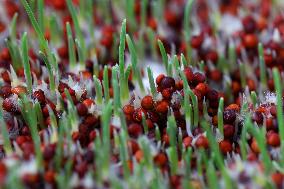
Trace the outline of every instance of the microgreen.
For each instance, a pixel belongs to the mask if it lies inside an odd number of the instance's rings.
[[[218,145],[212,132],[211,129],[208,124],[204,119],[201,123],[202,127],[205,129],[206,133],[206,135],[209,141],[209,145],[211,150],[212,156],[213,156],[216,163],[216,164],[220,170],[222,175],[224,178],[226,187],[232,186],[232,183],[230,179],[226,169],[225,170],[224,162],[222,156],[220,152],[219,145]]]
[[[277,104],[276,102],[277,114],[277,123],[280,125],[278,125],[280,137],[281,139],[281,143],[283,146],[284,138],[284,124],[283,113],[282,102],[283,104],[282,95],[282,91],[281,78],[279,72],[275,67],[273,70],[273,78],[276,92]]]
[[[102,127],[102,141],[104,148],[103,147],[103,152],[105,157],[103,162],[102,164],[104,171],[108,171],[109,170],[110,156],[111,151],[110,150],[110,124],[112,112],[112,101],[110,100],[106,105],[104,109],[102,111],[102,117],[101,121]]]
[[[161,40],[158,39],[158,45],[162,56],[162,60],[165,68],[167,71],[167,75],[168,73],[168,57],[165,49],[163,44]]]
[[[267,85],[266,67],[265,64],[264,57],[263,46],[260,42],[258,45],[258,48],[259,59],[260,67],[260,79],[262,87],[263,88],[265,89]]]
[[[186,126],[187,132],[189,136],[192,136],[192,132],[191,131],[193,124],[192,106],[191,105],[189,102],[189,91],[188,89],[184,91],[184,103],[183,103],[185,115],[186,122]]]
[[[252,134],[255,138],[260,149],[261,155],[264,165],[266,173],[268,173],[271,169],[272,165],[271,164],[271,160],[269,156],[268,152],[266,148],[265,137],[265,132],[264,127],[262,128],[257,129],[253,124],[250,119],[251,118],[247,118],[245,121],[245,127],[247,127],[247,130],[252,133]]]
[[[109,84],[108,71],[108,67],[106,66],[104,66],[103,77],[103,88],[105,101],[108,102],[110,98],[109,91]]]
[[[120,92],[120,96],[123,101],[127,100],[129,97],[128,79],[129,78],[126,78],[125,72],[124,68],[125,70],[124,52],[125,48],[126,32],[126,19],[124,19],[122,23],[120,35],[119,52],[119,73],[121,89]]]
[[[35,102],[34,107],[36,112],[37,118],[39,124],[41,129],[45,128],[44,119],[40,104],[39,102]]]
[[[50,54],[47,41],[45,40],[43,32],[40,27],[40,26],[36,20],[35,16],[30,6],[26,0],[21,0],[22,3],[26,11],[31,22],[33,26],[35,31],[37,34],[39,38],[40,46],[42,51],[46,50],[48,54]]]
[[[46,56],[45,56],[43,52],[40,51],[39,54],[40,57],[44,62],[48,71],[49,77],[49,84],[51,92],[53,92],[54,94],[55,90],[55,78],[54,76],[52,67],[49,61]]]
[[[18,13],[15,13],[12,19],[11,23],[10,32],[10,36],[12,41],[15,41],[16,39],[17,32],[16,27],[18,15]]]
[[[160,141],[161,139],[161,135],[160,130],[158,126],[159,125],[155,125],[155,137],[157,141]]]
[[[206,173],[207,174],[208,186],[210,186],[210,188],[216,189],[220,188],[220,187],[217,182],[218,178],[216,174],[216,171],[214,166],[212,160],[209,160],[209,161]]]
[[[126,131],[122,132],[120,132],[119,136],[120,146],[119,144],[120,152],[120,158],[122,162],[123,166],[124,179],[125,178],[127,179],[129,176],[130,172],[127,162],[129,160],[127,146],[126,140],[127,136]]]
[[[142,124],[144,129],[144,133],[147,134],[148,134],[148,128],[145,116],[143,113],[142,118]]]
[[[246,78],[245,65],[241,62],[239,62],[240,73],[241,85],[243,89],[245,88],[246,84]]]
[[[44,28],[44,0],[38,0],[37,3],[37,13],[39,26],[41,30],[42,31],[46,30]]]
[[[66,25],[67,34],[68,42],[68,51],[70,64],[71,68],[74,68],[76,64],[75,46],[74,43],[71,27],[69,22],[67,22]]]
[[[23,37],[22,38],[22,46],[21,44],[22,52],[22,57],[24,65],[24,71],[27,85],[27,89],[30,94],[32,93],[32,77],[30,67],[29,61],[28,48],[27,33],[24,33]]]
[[[147,28],[147,35],[150,41],[151,44],[150,48],[151,46],[151,50],[153,58],[155,59],[157,58],[157,54],[156,43],[155,33],[151,28]]]
[[[129,35],[127,33],[126,37],[127,45],[128,45],[131,57],[131,59],[132,67],[134,75],[133,80],[137,81],[139,85],[140,89],[140,90],[144,92],[145,91],[144,86],[142,80],[141,72],[140,72],[138,64],[137,66],[138,57],[137,59],[137,54],[133,43]]]
[[[224,106],[224,100],[222,96],[219,101],[218,114],[218,129],[221,134],[222,138],[224,134],[223,116]]]
[[[102,88],[100,80],[94,75],[93,77],[94,77],[95,88],[96,94],[96,101],[98,105],[102,105],[103,101]]]
[[[54,14],[52,14],[50,18],[49,24],[51,32],[50,33],[51,35],[51,39],[54,43],[58,41],[56,40],[59,40],[61,35],[61,31],[60,30],[56,19],[56,15]]]
[[[43,168],[42,165],[42,161],[43,161],[42,157],[40,138],[38,134],[37,124],[37,120],[36,113],[34,107],[30,103],[25,95],[23,95],[19,101],[22,115],[25,119],[25,120],[29,127],[31,134],[32,139],[35,147],[35,151],[36,157],[37,166],[39,169]]]
[[[78,40],[79,40],[81,45],[82,51],[84,53],[82,58],[84,61],[86,57],[86,53],[87,51],[85,47],[85,42],[83,34],[80,28],[79,22],[77,16],[75,9],[71,0],[66,0],[67,4],[67,6],[71,15],[74,25],[74,26]]]
[[[150,67],[148,67],[147,70],[148,76],[150,87],[151,92],[154,98],[156,98],[157,97],[157,93],[154,81],[153,73]]]
[[[13,67],[16,71],[20,69],[21,67],[22,69],[22,61],[20,55],[19,49],[17,45],[14,41],[12,41],[9,39],[5,39],[5,42],[7,46],[8,47],[12,62]]]
[[[1,131],[3,139],[4,139],[3,144],[4,149],[6,154],[9,155],[11,154],[13,150],[12,149],[11,140],[10,142],[9,132],[7,128],[7,126],[5,122],[3,117],[3,113],[1,109],[0,112],[0,117]]]
[[[80,66],[85,66],[84,61],[84,53],[82,49],[82,47],[80,42],[76,37],[75,42],[77,48],[79,63],[82,65]]]
[[[251,97],[252,102],[254,107],[256,107],[257,103],[257,96],[255,91],[252,91],[250,95]]]
[[[120,89],[119,88],[117,80],[117,70],[116,68],[112,68],[112,82],[113,92],[114,106],[114,110],[115,114],[117,114],[119,109],[120,109],[121,105],[121,101],[120,94],[119,90],[122,90]]]
[[[186,41],[186,48],[187,54],[187,58],[191,58],[192,57],[191,53],[190,40],[191,33],[190,26],[189,17],[190,19],[190,12],[191,12],[194,0],[188,0],[185,8],[184,19],[183,28],[184,26],[184,33]]]

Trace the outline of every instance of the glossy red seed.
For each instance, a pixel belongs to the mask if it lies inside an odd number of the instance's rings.
[[[134,138],[139,138],[137,137],[143,133],[142,127],[141,125],[136,123],[133,123],[129,125],[128,128],[128,132],[130,136]]]
[[[82,103],[78,103],[76,106],[77,111],[79,116],[85,116],[88,112],[88,108]]]
[[[143,109],[148,110],[149,110],[153,109],[154,105],[154,102],[152,96],[148,95],[144,97],[143,97],[141,101],[141,105]]]
[[[12,93],[11,88],[12,87],[7,85],[0,88],[0,95],[2,98],[6,98],[10,96]]]
[[[267,144],[271,146],[276,147],[280,146],[280,139],[279,134],[275,133],[270,133],[272,134],[268,134],[267,139]]]
[[[207,138],[204,136],[202,135],[198,137],[195,143],[195,146],[198,148],[202,148],[207,149],[209,146],[209,142]]]
[[[170,88],[174,88],[175,86],[175,80],[171,77],[166,76],[166,77],[163,78],[160,84],[161,88],[163,89]]]
[[[196,84],[198,85],[194,88],[200,92],[202,96],[205,96],[207,93],[208,92],[208,88],[207,84],[203,83],[198,83],[200,84]]]
[[[224,135],[225,139],[231,139],[234,135],[235,130],[233,125],[227,124],[225,124],[224,127]]]
[[[35,91],[32,96],[35,100],[36,98],[40,104],[43,105],[45,104],[45,97],[44,90],[43,92],[40,88],[39,90]]]
[[[255,48],[257,46],[258,42],[257,36],[253,34],[246,34],[244,37],[244,44],[246,48]]]
[[[15,104],[15,102],[11,99],[9,98],[5,98],[7,99],[4,99],[2,106],[5,111],[13,113],[19,113],[20,110],[17,104]]]
[[[230,110],[225,110],[223,113],[223,118],[225,123],[233,123],[235,121],[236,117],[236,112],[233,110],[228,109]]]
[[[183,71],[185,75],[188,82],[191,83],[194,77],[194,75],[191,69],[192,68],[187,67],[183,69],[185,70]]]
[[[156,108],[155,108],[158,113],[167,113],[168,112],[168,108],[169,106],[168,102],[164,101],[160,101],[162,102],[158,102],[156,106]]]
[[[186,148],[191,147],[192,139],[192,137],[188,136],[183,139],[183,143],[185,147]]]
[[[220,142],[219,143],[219,147],[221,151],[223,154],[227,154],[227,153],[232,151],[233,149],[232,145],[229,141],[225,140],[224,140]]]
[[[194,76],[193,81],[194,85],[198,85],[197,84],[205,82],[206,78],[205,75],[199,72],[195,72],[197,73],[194,73]]]
[[[157,166],[162,167],[166,165],[167,161],[167,157],[165,153],[158,153],[154,158],[154,162]]]

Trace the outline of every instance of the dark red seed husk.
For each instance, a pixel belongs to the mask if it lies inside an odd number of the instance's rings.
[[[236,112],[233,110],[228,109],[227,111],[226,109],[223,113],[223,118],[225,123],[233,123],[235,121],[236,117]]]
[[[88,108],[82,103],[78,103],[76,106],[77,111],[79,116],[83,116],[87,115],[88,111]]]

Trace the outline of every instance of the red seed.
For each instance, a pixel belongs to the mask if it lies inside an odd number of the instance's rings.
[[[123,108],[123,112],[128,115],[132,115],[134,112],[135,111],[134,106],[127,104],[129,105],[125,105]]]
[[[163,78],[160,84],[161,88],[163,89],[170,88],[174,88],[175,86],[175,80],[171,77],[166,76],[166,77]]]
[[[146,117],[146,113],[145,110],[141,109],[143,108],[139,108],[137,109],[133,112],[133,116],[132,117],[135,121],[140,122],[142,121],[142,115],[144,114]]]
[[[85,116],[88,112],[88,108],[82,103],[78,103],[76,106],[77,111],[79,116]]]
[[[95,102],[91,99],[85,99],[82,103],[88,108],[92,107],[91,106],[95,104]]]
[[[8,83],[12,82],[11,81],[10,76],[7,70],[5,70],[5,71],[1,73],[1,76],[4,81]]]
[[[278,134],[276,133],[271,133],[267,135],[267,144],[273,146],[273,147],[277,147],[280,146],[280,138]]]
[[[245,32],[247,33],[251,33],[255,32],[255,31],[257,28],[257,24],[255,20],[252,16],[248,16],[246,17],[242,20],[242,21],[244,29]]]
[[[153,109],[154,105],[154,102],[152,96],[148,95],[144,97],[143,98],[141,101],[141,105],[143,109],[148,110],[149,110]]]
[[[128,128],[128,132],[130,136],[134,138],[139,138],[137,137],[143,133],[143,131],[141,125],[136,123],[133,123],[129,125]]]
[[[199,136],[195,143],[195,146],[198,148],[203,148],[207,149],[209,146],[209,142],[207,138],[205,136],[201,135],[202,136]]]
[[[169,100],[171,99],[173,91],[171,88],[167,88],[163,90],[162,91],[162,95],[164,99]]]
[[[194,73],[194,76],[193,81],[194,85],[198,85],[197,84],[205,82],[206,78],[205,75],[199,72],[195,72],[197,73]]]
[[[228,109],[230,110],[225,110],[223,113],[223,118],[225,123],[233,123],[235,121],[236,117],[236,112],[233,110]]]
[[[261,152],[260,151],[259,147],[255,138],[254,137],[251,144],[251,148],[253,152],[257,154]]]
[[[235,130],[233,125],[227,124],[225,124],[224,127],[224,135],[225,139],[231,139],[234,135]]]
[[[44,90],[43,92],[40,88],[39,90],[35,91],[32,96],[35,100],[36,98],[40,104],[43,105],[45,104],[45,97]]]
[[[19,113],[20,111],[20,110],[17,104],[15,104],[15,103],[12,99],[8,98],[7,98],[5,99],[4,100],[2,106],[5,111],[13,113]]]
[[[284,181],[283,183],[284,179],[284,175],[281,173],[280,173],[276,172],[278,173],[273,173],[271,176],[272,181],[274,182],[278,189],[279,188],[283,188],[284,184],[283,185]]]
[[[12,93],[11,90],[11,86],[6,85],[6,86],[1,87],[0,90],[0,96],[5,99],[5,98],[9,97]]]
[[[156,107],[156,111],[159,113],[167,113],[168,111],[168,107],[169,105],[167,101],[160,101],[162,102],[158,102]]]
[[[207,84],[203,83],[199,83],[195,88],[196,90],[200,91],[201,95],[204,96],[205,96],[208,91],[208,87]]]
[[[257,36],[253,34],[246,34],[244,37],[244,43],[245,47],[250,48],[255,48],[257,46],[258,42]]]
[[[45,172],[44,175],[44,180],[48,183],[52,183],[50,184],[55,183],[55,180],[56,176],[55,172],[54,172],[50,170],[49,170]]]
[[[188,136],[183,139],[183,143],[185,147],[186,148],[191,147],[192,139],[192,137]]]
[[[195,35],[197,36],[192,36],[191,41],[191,45],[193,48],[198,49],[200,48],[202,44],[204,39],[203,35]]]
[[[12,94],[13,93],[19,95],[27,92],[26,88],[23,86],[18,86],[11,89]]]
[[[227,153],[232,151],[233,149],[232,145],[229,141],[225,140],[224,140],[219,143],[219,147],[223,154],[227,154]]]
[[[154,158],[154,162],[157,166],[162,167],[166,165],[167,161],[167,157],[165,153],[158,153]]]
[[[187,68],[184,68],[184,73],[188,82],[191,83],[194,77],[194,75],[192,71],[189,67],[185,67]]]

